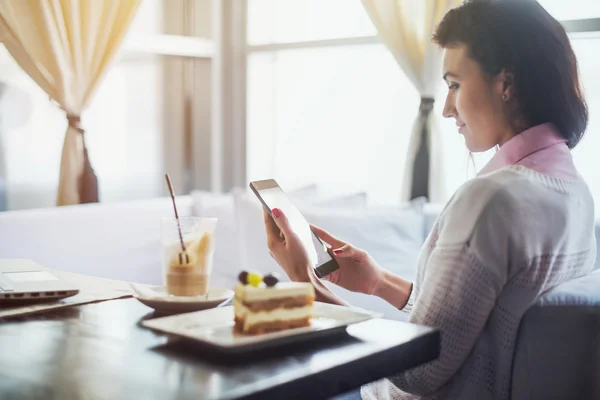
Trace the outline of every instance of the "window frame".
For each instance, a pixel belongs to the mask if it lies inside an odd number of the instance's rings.
[[[162,155],[165,172],[168,172],[175,187],[182,193],[188,193],[194,189],[206,189],[218,191],[221,133],[218,125],[212,122],[216,101],[222,89],[222,84],[215,77],[214,66],[220,59],[221,45],[214,39],[221,28],[222,11],[219,0],[170,0],[162,6],[163,22],[171,34],[129,34],[125,40],[122,53],[118,62],[132,62],[150,57],[161,57],[164,61],[165,97],[170,100],[164,104],[163,151]],[[210,23],[211,25],[210,38],[196,36],[203,21],[199,17],[197,7],[211,7]],[[168,195],[166,186],[160,194]]]

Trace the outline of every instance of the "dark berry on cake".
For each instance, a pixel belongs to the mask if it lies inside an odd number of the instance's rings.
[[[246,284],[248,284],[248,272],[246,271],[242,271],[238,276],[239,282],[245,285]]]
[[[266,275],[263,279],[264,283],[269,287],[272,287],[276,285],[279,281],[279,280],[276,274],[271,273],[271,274]]]

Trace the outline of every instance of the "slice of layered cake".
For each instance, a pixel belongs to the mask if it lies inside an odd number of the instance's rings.
[[[259,334],[301,327],[310,325],[315,294],[313,286],[309,283],[279,282],[275,275],[267,275],[263,278],[260,274],[243,272],[239,276],[240,283],[235,287],[235,296],[233,302],[235,313],[235,330],[240,333],[251,334]]]

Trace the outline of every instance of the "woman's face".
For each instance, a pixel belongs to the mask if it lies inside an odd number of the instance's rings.
[[[443,63],[444,79],[448,86],[448,92],[443,112],[444,117],[455,119],[458,130],[465,138],[467,148],[473,152],[480,152],[485,151],[497,145],[501,146],[514,135],[506,120],[505,105],[511,94],[506,84],[507,80],[504,71],[494,78],[486,76],[476,61],[469,57],[467,47],[463,44],[444,49]]]

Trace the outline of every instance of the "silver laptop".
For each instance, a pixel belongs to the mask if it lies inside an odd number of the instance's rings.
[[[20,259],[0,259],[0,303],[5,305],[9,303],[12,304],[23,302],[54,300],[72,296],[80,292],[74,285],[56,275],[51,271],[41,266],[30,260]]]

